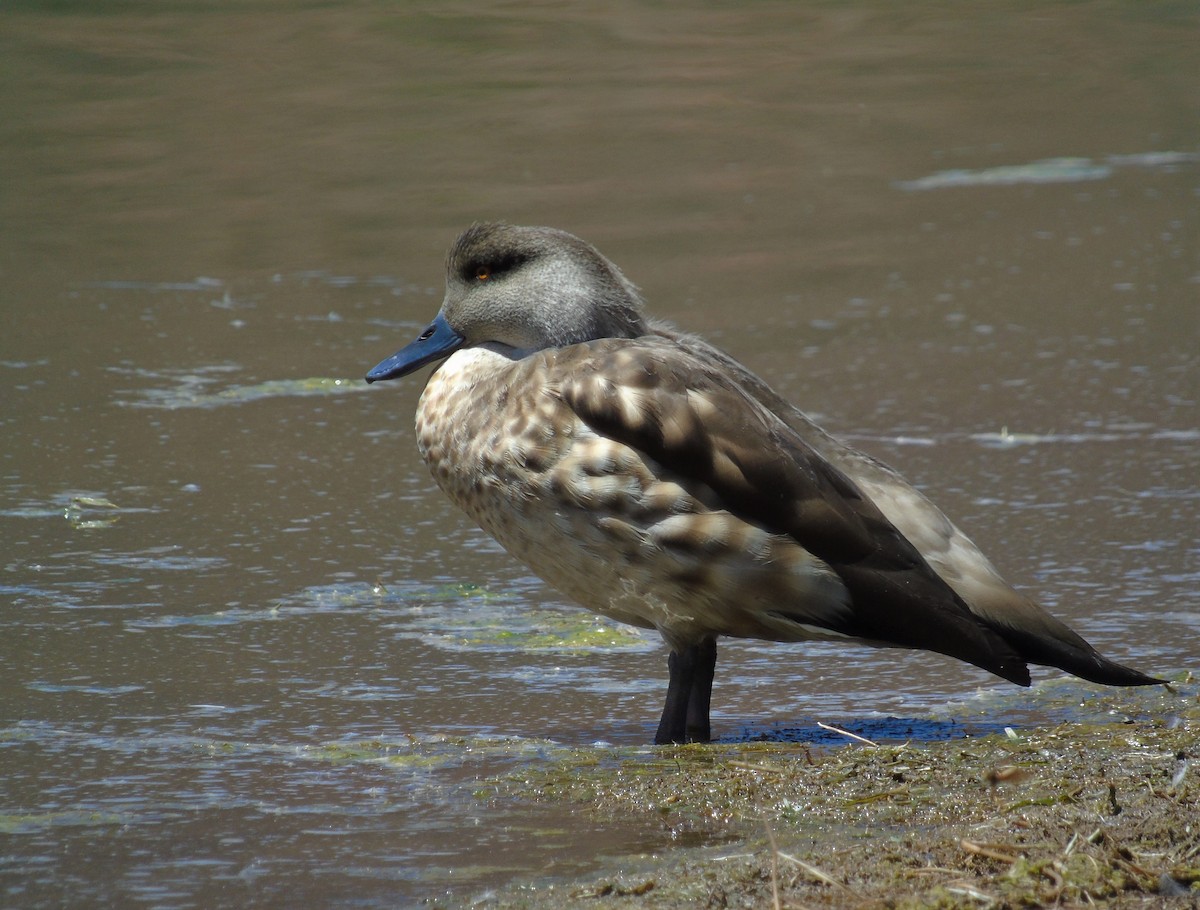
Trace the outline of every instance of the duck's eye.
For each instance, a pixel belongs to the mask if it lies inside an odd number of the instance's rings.
[[[476,268],[475,273],[475,279],[478,281],[486,281],[491,277],[492,273],[489,267],[481,265]]]

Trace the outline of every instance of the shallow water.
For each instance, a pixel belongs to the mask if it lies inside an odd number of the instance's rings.
[[[665,682],[665,656],[654,638],[577,612],[512,562],[438,495],[415,453],[410,426],[421,378],[368,389],[360,376],[429,321],[440,300],[441,258],[458,230],[477,218],[554,224],[593,240],[643,288],[653,311],[722,344],[835,431],[901,468],[967,529],[1002,568],[1114,658],[1163,675],[1200,669],[1196,288],[1200,283],[1200,56],[1189,6],[941,7],[767,5],[681,9],[622,3],[605,12],[487,4],[325,7],[275,3],[151,4],[134,0],[97,15],[85,4],[15,5],[0,32],[0,319],[0,542],[0,840],[2,904],[18,906],[402,906],[447,893],[462,900],[513,877],[584,870],[599,854],[662,850],[670,833],[484,797],[487,781],[597,741],[626,750],[651,738]],[[1023,698],[992,703],[999,681],[937,656],[723,643],[713,721],[724,738],[821,738],[815,721],[886,735],[942,736],[959,705],[977,729],[1080,715]]]

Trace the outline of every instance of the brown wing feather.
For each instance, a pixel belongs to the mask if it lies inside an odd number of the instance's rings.
[[[916,549],[846,475],[823,459],[799,435],[726,376],[666,338],[646,337],[635,339],[607,339],[562,349],[556,366],[568,376],[560,388],[563,399],[593,430],[637,449],[678,474],[710,488],[726,510],[769,531],[787,535],[837,571],[853,597],[854,610],[831,630],[892,645],[935,650],[973,663],[1019,684],[1029,684],[1028,670],[1018,654],[1001,637],[977,621],[956,594],[929,567]],[[787,616],[788,604],[779,604],[778,614]]]
[[[900,531],[912,541],[936,573],[949,585],[981,622],[998,633],[1028,662],[1058,667],[1083,678],[1111,685],[1139,685],[1157,683],[1157,679],[1107,659],[1066,624],[1011,587],[965,534],[892,468],[834,439],[743,365],[703,340],[659,323],[653,330],[687,350],[689,354],[731,377],[732,381],[788,426],[818,453],[852,478]]]

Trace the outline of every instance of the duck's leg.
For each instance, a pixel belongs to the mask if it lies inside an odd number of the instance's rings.
[[[682,743],[692,741],[709,741],[709,707],[716,655],[715,640],[706,639],[698,645],[693,645],[670,653],[668,663],[670,676],[665,704],[655,739],[655,744]]]
[[[679,651],[672,650],[668,657],[669,679],[667,695],[659,726],[655,738],[655,745],[686,742],[687,713],[693,684],[696,647],[692,646]]]
[[[699,645],[695,646],[696,658],[693,674],[691,691],[688,702],[686,725],[688,742],[709,742],[711,738],[710,709],[711,697],[717,655],[715,638],[706,638]]]

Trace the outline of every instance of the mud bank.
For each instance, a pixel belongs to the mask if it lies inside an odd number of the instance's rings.
[[[1200,694],[1189,676],[1169,687],[1135,694],[1071,687],[1042,696],[1042,701],[1071,700],[1091,719],[940,741],[876,743],[848,736],[840,748],[801,742],[743,742],[632,751],[580,750],[572,757],[490,782],[479,793],[481,800],[549,802],[574,806],[581,826],[618,816],[644,818],[648,833],[658,831],[671,846],[638,855],[603,858],[599,872],[579,879],[518,882],[460,904],[495,908],[956,907],[1102,906],[1117,907],[1200,906]]]

